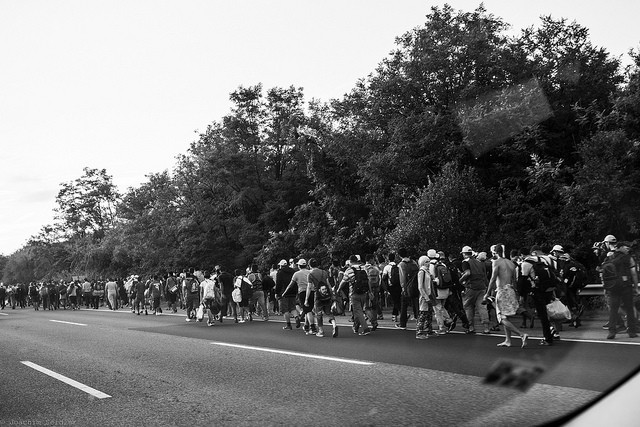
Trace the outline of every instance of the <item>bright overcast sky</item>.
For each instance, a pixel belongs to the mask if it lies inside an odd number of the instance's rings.
[[[0,167],[0,254],[8,255],[21,247],[46,224],[52,223],[55,198],[60,184],[81,177],[83,167],[105,168],[122,191],[145,181],[145,174],[173,168],[175,156],[185,152],[197,133],[229,112],[228,94],[238,87],[262,83],[264,88],[303,86],[306,100],[338,98],[350,90],[358,79],[367,76],[394,47],[394,38],[423,23],[431,7],[445,2],[406,0],[397,1],[357,0],[233,0],[226,1],[152,0],[0,0],[0,141],[2,163]],[[627,50],[640,46],[639,1],[541,1],[491,0],[483,2],[488,10],[518,29],[538,23],[541,14],[572,19],[590,29],[592,42],[628,62]],[[456,9],[473,10],[480,2],[449,1]]]

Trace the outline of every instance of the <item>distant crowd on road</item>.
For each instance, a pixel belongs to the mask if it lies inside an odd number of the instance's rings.
[[[406,329],[411,317],[416,321],[416,338],[421,340],[451,332],[459,322],[466,334],[476,334],[476,318],[484,335],[503,327],[506,339],[497,346],[510,347],[513,334],[520,336],[522,348],[527,345],[528,335],[522,330],[536,317],[541,323],[544,337],[538,344],[549,346],[559,339],[563,323],[578,328],[583,309],[578,293],[587,283],[587,270],[558,244],[549,251],[539,246],[506,252],[503,244],[494,244],[487,252],[477,252],[465,245],[458,255],[432,249],[414,259],[405,248],[385,255],[352,255],[343,263],[333,261],[327,265],[314,258],[283,259],[269,271],[260,271],[257,264],[230,273],[218,265],[210,271],[196,271],[192,269],[144,278],[134,274],[126,279],[82,280],[5,285],[0,283],[0,309],[6,306],[50,310],[106,307],[112,310],[127,309],[137,315],[162,314],[162,300],[170,312],[185,311],[187,322],[207,320],[209,327],[228,318],[239,324],[261,318],[264,322],[274,315],[282,315],[285,321],[284,330],[300,328],[308,335],[323,337],[325,320],[331,325],[331,336],[338,337],[338,327],[335,317],[350,312],[353,333],[364,337],[376,330],[383,317],[383,307],[391,307],[392,319],[398,329]],[[635,306],[638,289],[638,265],[630,252],[630,245],[610,235],[592,247],[601,262],[599,270],[609,308],[608,339],[614,339],[619,332],[626,331],[629,337],[637,337],[637,313]],[[513,323],[518,317],[521,321],[520,328]]]

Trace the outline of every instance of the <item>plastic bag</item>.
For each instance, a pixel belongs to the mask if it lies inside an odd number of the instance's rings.
[[[204,317],[204,309],[203,305],[200,305],[197,310],[196,313],[196,317],[197,321],[202,321]]]
[[[548,316],[550,320],[564,321],[565,320],[571,320],[571,313],[568,307],[563,304],[559,299],[555,299],[550,303],[546,307]]]
[[[236,286],[232,292],[232,300],[237,303],[240,303],[242,300],[242,294],[240,288],[237,288]]]

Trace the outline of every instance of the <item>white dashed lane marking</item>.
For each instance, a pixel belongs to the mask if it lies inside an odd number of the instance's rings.
[[[95,397],[99,399],[109,398],[111,396],[93,388],[62,375],[29,361],[21,361],[21,363],[36,370],[60,381],[78,389]]]

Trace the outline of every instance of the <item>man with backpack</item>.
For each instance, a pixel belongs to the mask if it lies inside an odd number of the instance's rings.
[[[564,285],[566,294],[566,303],[572,313],[571,326],[577,328],[581,325],[580,317],[585,309],[579,301],[579,291],[583,289],[588,283],[587,271],[584,265],[574,259],[567,253],[558,254],[559,261],[562,261],[562,269],[560,275]]]
[[[282,259],[278,265],[278,270],[276,274],[276,282],[275,293],[278,300],[279,309],[282,313],[286,324],[283,326],[283,330],[292,330],[291,321],[291,314],[293,313],[296,323],[296,327],[300,327],[300,321],[299,314],[296,308],[296,301],[297,290],[293,286],[289,286],[293,277],[295,270],[289,266],[286,260]]]
[[[416,262],[409,257],[408,252],[405,248],[401,248],[398,253],[402,260],[398,265],[399,271],[399,278],[401,291],[400,310],[400,323],[395,325],[398,328],[406,330],[408,318],[407,310],[410,305],[413,310],[414,318],[418,321],[419,301],[418,274],[419,268]]]
[[[351,302],[354,320],[352,328],[354,333],[363,336],[369,335],[371,331],[364,316],[364,308],[366,304],[367,295],[370,291],[369,279],[366,270],[361,266],[357,256],[351,255],[349,259],[349,266],[344,273],[343,279],[338,287],[338,293],[346,286],[349,285],[349,297]],[[360,326],[362,326],[362,331],[359,331]]]
[[[524,300],[527,295],[531,294],[538,318],[540,319],[544,338],[538,344],[548,346],[553,345],[554,338],[548,316],[546,307],[554,298],[553,293],[557,282],[549,265],[544,261],[542,257],[538,256],[537,247],[534,246],[530,252],[527,248],[522,248],[520,252],[523,260],[520,266],[521,272],[518,282],[518,292],[520,301],[520,305],[524,305]]]
[[[627,319],[627,331],[630,338],[637,338],[637,320],[634,313],[633,298],[638,291],[638,275],[636,269],[636,262],[630,254],[630,244],[626,242],[619,242],[612,254],[607,256],[601,267],[602,273],[602,280],[609,305],[609,331],[606,339],[614,339],[617,333],[616,322],[618,311],[621,306],[625,310]]]
[[[258,308],[260,308],[264,322],[269,320],[269,315],[266,304],[265,295],[263,288],[263,275],[258,270],[258,265],[254,263],[250,267],[251,272],[246,276],[251,283],[252,289],[252,293],[249,304],[251,311],[258,313]]]
[[[428,268],[432,281],[435,292],[433,308],[438,326],[438,335],[443,335],[450,332],[453,322],[448,312],[445,307],[445,302],[450,295],[450,290],[453,285],[452,277],[448,268],[445,264],[440,261],[440,255],[435,249],[429,249],[427,253],[428,260]]]
[[[367,303],[365,309],[367,315],[371,321],[373,332],[378,328],[378,320],[380,293],[380,286],[381,282],[380,275],[380,271],[376,265],[376,257],[372,254],[367,254],[365,257],[366,262],[363,267],[367,273],[369,282],[370,291],[367,295]]]
[[[473,252],[472,248],[468,246],[463,246],[461,253],[464,259],[462,263],[461,269],[463,273],[460,278],[460,281],[465,287],[463,299],[463,305],[469,324],[469,328],[464,330],[466,334],[475,334],[474,320],[476,313],[479,313],[484,328],[483,333],[490,334],[489,323],[489,317],[486,305],[482,304],[484,299],[488,283],[485,264],[473,257]]]
[[[382,269],[382,286],[387,289],[392,300],[392,321],[397,323],[401,304],[401,290],[399,268],[395,261],[396,261],[396,256],[394,252],[390,252],[388,256],[389,263]]]
[[[183,286],[185,294],[187,316],[185,320],[189,322],[195,321],[195,311],[199,304],[200,285],[198,280],[194,273],[194,269],[190,268],[186,274],[186,276],[183,280]]]

